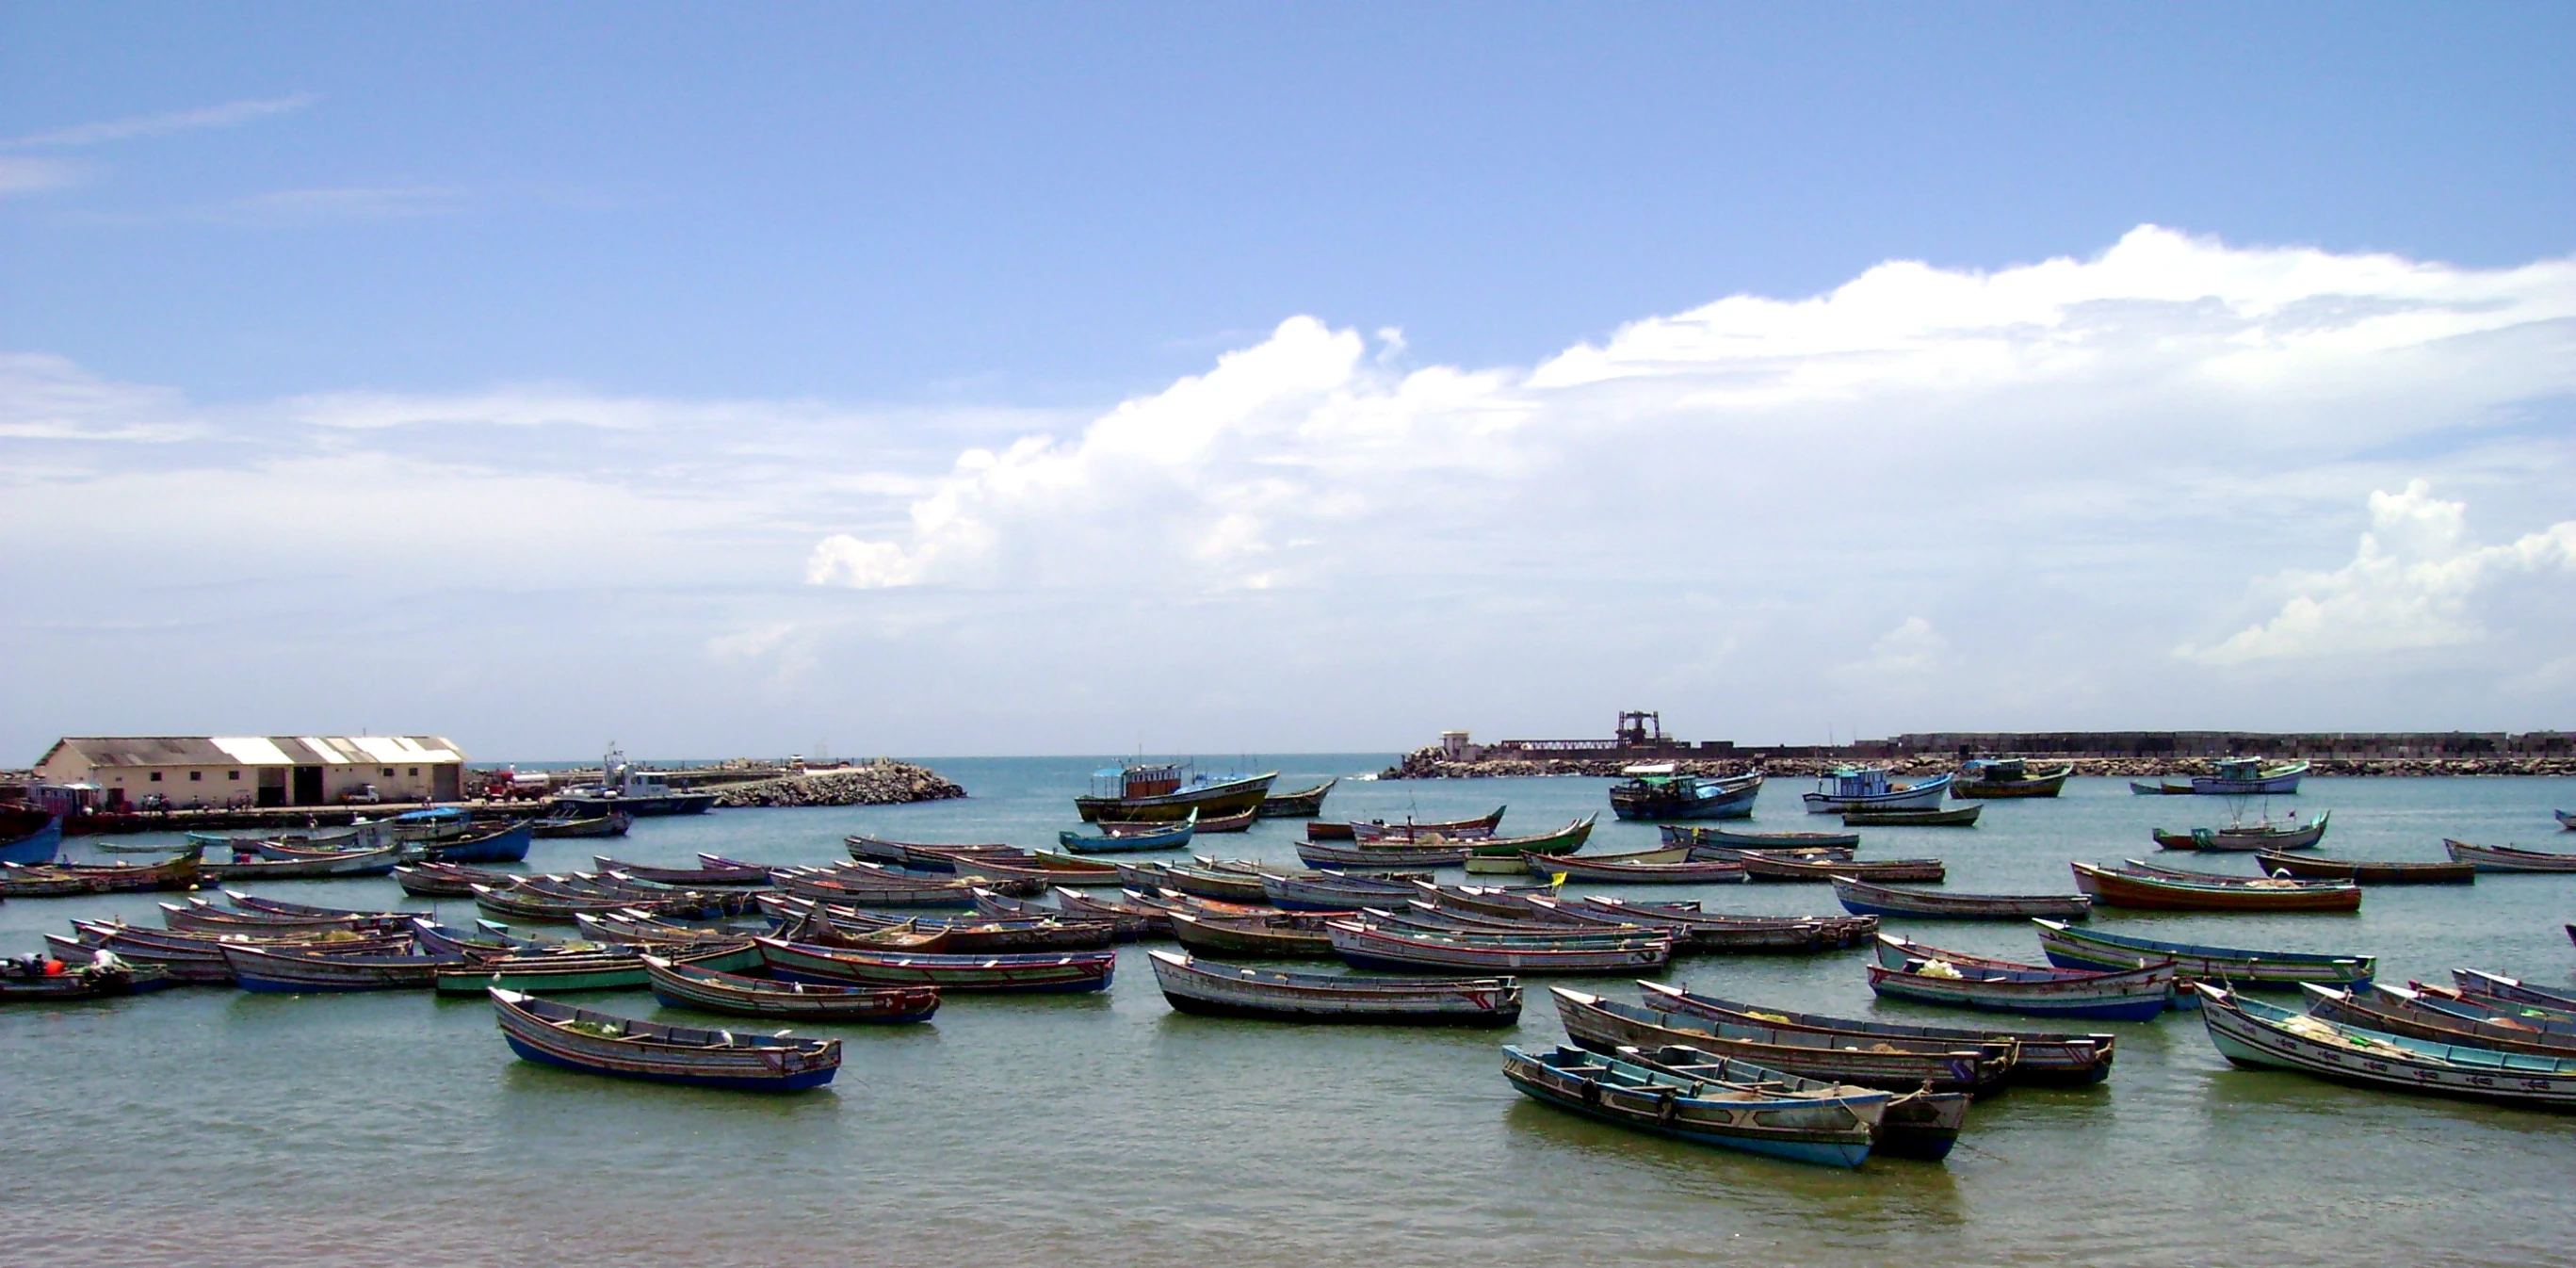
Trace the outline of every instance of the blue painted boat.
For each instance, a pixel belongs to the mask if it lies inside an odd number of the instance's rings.
[[[2231,758],[2215,762],[2216,773],[2209,776],[2195,776],[2190,781],[2191,792],[2200,795],[2254,795],[2295,794],[2302,778],[2310,768],[2310,762],[2298,761],[2268,765],[2261,758]]]
[[[1662,821],[1749,818],[1765,778],[1759,773],[1733,777],[1712,777],[1677,774],[1674,763],[1632,765],[1621,772],[1628,780],[1609,789],[1609,798],[1615,815],[1622,820]]]
[[[1195,830],[1195,815],[1168,829],[1090,836],[1070,831],[1059,832],[1059,842],[1064,849],[1080,854],[1143,852],[1177,849],[1189,845]]]
[[[57,856],[62,836],[62,817],[37,808],[13,805],[0,808],[0,862],[26,865],[51,863]]]
[[[1939,810],[1954,780],[1949,773],[1908,784],[1895,784],[1884,767],[1854,768],[1844,767],[1821,779],[1817,790],[1803,795],[1804,806],[1811,813],[1836,813],[1884,810]]]
[[[535,835],[533,822],[523,821],[507,828],[477,836],[457,837],[431,843],[424,847],[424,861],[454,864],[477,864],[524,861]]]
[[[1505,1046],[1504,1074],[1517,1090],[1543,1103],[1615,1125],[1686,1141],[1801,1162],[1853,1168],[1869,1156],[1874,1131],[1893,1097],[1890,1093],[1816,1083],[1739,1062],[1718,1061],[1693,1066],[1688,1074],[1665,1071],[1564,1045],[1543,1053]]]
[[[2173,961],[2133,964],[2115,972],[2094,972],[2023,964],[1926,947],[1911,940],[1880,934],[1877,962],[1867,966],[1871,988],[1876,994],[1947,1006],[2039,1016],[2138,1021],[2152,1020],[2176,1004],[2174,996],[2178,974]]]
[[[524,1060],[590,1073],[699,1087],[793,1092],[830,1083],[842,1061],[841,1045],[838,1039],[802,1039],[665,1025],[564,1005],[497,987],[490,990],[499,1026],[512,1050]]]

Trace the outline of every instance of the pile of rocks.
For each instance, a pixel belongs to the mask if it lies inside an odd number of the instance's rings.
[[[881,759],[875,763],[854,767],[810,772],[727,787],[717,794],[717,807],[839,806],[893,804],[966,797],[966,789],[921,766]]]

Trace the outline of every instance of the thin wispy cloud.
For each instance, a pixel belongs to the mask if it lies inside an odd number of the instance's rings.
[[[0,155],[0,198],[65,188],[79,183],[87,173],[84,165],[66,160],[18,155]]]
[[[0,140],[0,149],[24,149],[44,147],[75,147],[185,131],[232,127],[303,109],[321,100],[317,94],[298,93],[283,97],[235,101],[212,106],[116,120],[91,122]]]

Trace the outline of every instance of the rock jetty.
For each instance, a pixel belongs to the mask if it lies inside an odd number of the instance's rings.
[[[1439,745],[1417,749],[1379,775],[1380,779],[1410,779],[1557,776],[1614,777],[1639,758],[1490,758],[1474,761],[1451,761]],[[2311,759],[2310,774],[2320,776],[2576,776],[2576,758],[2477,757],[2468,758]],[[1684,775],[1729,776],[1760,770],[1774,777],[1813,777],[1850,765],[1881,765],[1898,775],[1928,776],[1957,771],[1959,762],[1949,757],[1914,756],[1885,758],[1778,758],[1766,760],[1667,759]],[[2076,775],[2144,779],[2215,774],[2215,759],[2065,758],[2034,756],[2029,759],[2036,766],[2074,765]]]
[[[967,790],[930,770],[916,765],[884,759],[860,766],[811,771],[729,786],[717,792],[717,807],[803,807],[895,804],[966,797]]]

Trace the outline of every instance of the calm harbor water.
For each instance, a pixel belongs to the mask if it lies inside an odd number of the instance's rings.
[[[2576,1261],[2576,1119],[2334,1087],[2293,1075],[2232,1070],[2212,1051],[2194,1014],[2125,1026],[2112,1082],[2084,1092],[2017,1089],[1980,1105],[1946,1165],[1880,1160],[1849,1174],[1645,1138],[1525,1102],[1498,1074],[1500,1043],[1553,1044],[1562,1036],[1540,978],[1517,1033],[1311,1028],[1183,1017],[1168,1010],[1139,951],[1126,950],[1112,992],[1078,997],[951,996],[931,1025],[843,1029],[846,1065],[830,1089],[781,1098],[651,1087],[538,1068],[510,1057],[484,1003],[403,993],[278,998],[201,987],[81,1006],[0,1010],[0,1123],[6,1123],[0,1263],[665,1263],[1406,1265],[1752,1263],[2564,1263]],[[2372,888],[2358,917],[2102,916],[2105,929],[2238,945],[2376,953],[2390,982],[2480,966],[2563,987],[2576,979],[2576,877],[2488,876],[2473,887]],[[1052,845],[1094,760],[962,759],[929,763],[974,792],[968,801],[906,807],[738,811],[642,823],[622,842],[539,841],[532,869],[585,867],[595,846],[636,861],[681,863],[702,850],[775,862],[841,859],[843,833]],[[2187,827],[2225,815],[2220,799],[2132,797],[2121,780],[2075,780],[2059,801],[1991,803],[1978,828],[1865,830],[1864,857],[1942,856],[1961,891],[2071,892],[2067,861],[2148,857],[2150,826]],[[2548,812],[2576,805],[2576,780],[2314,780],[2273,811],[2335,811],[2324,854],[2435,859],[2442,836],[2573,849]],[[1590,851],[1649,847],[1652,828],[1608,822],[1603,779],[1342,783],[1326,805],[1334,817],[1469,815],[1509,802],[1508,829],[1525,833],[1604,810]],[[1828,1012],[1955,1022],[1963,1015],[1872,1001],[1857,950],[1810,958],[1689,957],[1664,975],[1730,996]],[[152,894],[0,904],[0,950],[25,951],[78,915],[158,922]],[[1823,884],[1632,891],[1702,899],[1711,909],[1779,914],[1839,910]],[[1889,926],[1937,946],[2037,960],[2027,927],[1890,920]],[[272,884],[265,893],[319,903],[398,906],[391,880]],[[1291,863],[1302,821],[1271,820],[1202,850]],[[1386,754],[1275,758],[1285,788],[1386,765]],[[1755,822],[1771,829],[1814,827],[1788,779],[1765,789]],[[694,1019],[636,992],[582,997],[607,1011]],[[1624,980],[1558,982],[1632,998]]]

